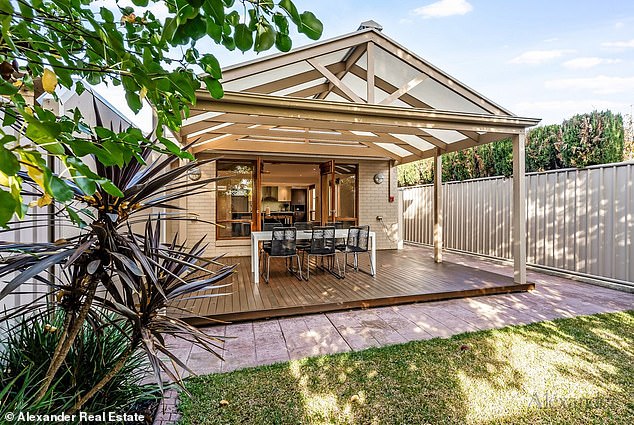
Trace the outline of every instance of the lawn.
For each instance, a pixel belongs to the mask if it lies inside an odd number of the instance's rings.
[[[434,424],[493,424],[497,423],[526,424],[556,423],[561,424],[634,424],[634,311],[624,313],[602,314],[458,335],[449,339],[435,339],[355,352],[313,358],[225,373],[192,378],[186,382],[192,398],[181,394],[182,424]]]

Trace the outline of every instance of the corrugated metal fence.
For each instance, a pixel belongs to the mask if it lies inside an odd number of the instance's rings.
[[[527,174],[527,263],[534,265],[623,282],[634,283],[634,251],[632,244],[634,237],[634,162]],[[512,215],[512,180],[500,177],[443,184],[444,244],[446,248],[507,259],[512,257],[511,231]],[[433,241],[433,186],[425,185],[400,189],[403,214],[401,226],[404,241],[431,245]]]

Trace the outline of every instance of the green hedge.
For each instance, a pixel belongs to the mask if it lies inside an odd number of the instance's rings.
[[[550,125],[537,127],[528,131],[526,139],[526,172],[533,172],[578,167],[624,161],[624,129],[622,116],[608,111],[576,115],[559,125]],[[458,181],[484,177],[512,175],[512,144],[510,138],[501,141],[457,152],[442,155],[443,181]],[[424,160],[398,166],[398,186],[406,186],[431,183],[433,179],[433,170],[431,160]]]

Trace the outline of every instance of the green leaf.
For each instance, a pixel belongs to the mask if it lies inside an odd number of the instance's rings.
[[[126,100],[127,104],[130,108],[135,114],[139,112],[142,108],[142,102],[139,94],[135,92],[132,92],[128,91],[125,95]]]
[[[226,16],[226,20],[230,25],[235,27],[239,24],[240,20],[240,16],[238,12],[234,10]]]
[[[189,37],[193,40],[198,40],[207,34],[207,26],[206,22],[201,15],[187,21],[182,26],[184,29],[184,34]]]
[[[144,7],[146,7],[147,6],[149,1],[147,0],[132,0],[132,3],[137,6]]]
[[[222,86],[218,80],[207,76],[204,80],[207,89],[213,98],[217,99],[221,99],[224,95],[224,91]]]
[[[14,198],[11,193],[5,191],[0,188],[0,227],[6,227],[6,225],[12,218],[18,203]]]
[[[239,23],[235,28],[234,38],[236,47],[243,52],[250,50],[253,45],[253,34],[244,23]]]
[[[299,32],[304,34],[312,40],[316,40],[320,38],[323,32],[323,25],[321,21],[315,17],[313,13],[308,11],[301,14],[301,26],[298,28]]]
[[[124,196],[123,192],[113,184],[110,180],[104,179],[102,179],[97,182],[103,190],[109,194],[114,197],[121,198],[125,197]]]
[[[292,46],[292,42],[291,38],[287,35],[285,34],[277,33],[275,41],[276,48],[282,52],[287,52],[291,50]]]
[[[220,65],[217,59],[214,55],[210,54],[205,54],[200,61],[200,65],[203,67],[204,71],[212,77],[216,79],[222,79],[222,73]]]
[[[73,197],[74,193],[68,184],[58,177],[53,174],[48,182],[48,188],[52,196],[57,200],[61,202],[65,202],[70,201]]]
[[[0,171],[1,171],[8,176],[13,176],[18,173],[20,169],[20,165],[18,160],[12,152],[0,144]]]
[[[225,16],[225,11],[224,6],[222,0],[205,0],[204,3],[203,8],[208,15],[212,16],[217,24],[220,25],[224,22]]]
[[[254,50],[257,52],[265,51],[269,49],[275,44],[276,34],[274,29],[270,25],[266,24],[259,24],[257,30],[255,40],[255,46]]]
[[[79,227],[82,228],[86,226],[86,224],[80,217],[76,211],[71,207],[67,205],[66,204],[65,209],[68,214],[71,221]]]
[[[301,18],[295,5],[291,0],[281,0],[279,4],[280,8],[287,12],[288,15],[291,19],[298,27],[301,26],[302,22]]]
[[[216,43],[220,43],[222,39],[222,27],[213,21],[213,19],[209,18],[206,21],[207,25],[206,29],[207,33]]]
[[[274,22],[278,29],[278,32],[287,35],[289,34],[289,25],[288,21],[286,17],[280,13],[275,13],[272,18],[273,18],[273,22]]]
[[[25,135],[35,143],[41,146],[49,152],[58,155],[62,155],[66,152],[63,147],[56,139],[61,133],[62,129],[59,123],[47,121],[42,121],[24,114],[24,117],[29,123],[27,127]]]
[[[104,21],[108,23],[113,23],[114,21],[114,14],[108,9],[104,7],[100,7],[100,14]]]
[[[227,36],[223,36],[222,38],[222,42],[223,46],[229,50],[229,51],[233,51],[235,48],[235,39],[234,41],[233,37]]]
[[[10,83],[0,78],[0,95],[7,95],[9,96],[14,94],[18,92],[19,91],[18,87],[17,87]]]

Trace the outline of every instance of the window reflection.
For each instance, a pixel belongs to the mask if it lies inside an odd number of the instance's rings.
[[[253,211],[254,164],[249,161],[225,161],[219,160],[217,164],[217,177],[227,177],[217,182],[216,203],[216,223],[223,226],[217,226],[217,239],[243,238],[250,237]]]

